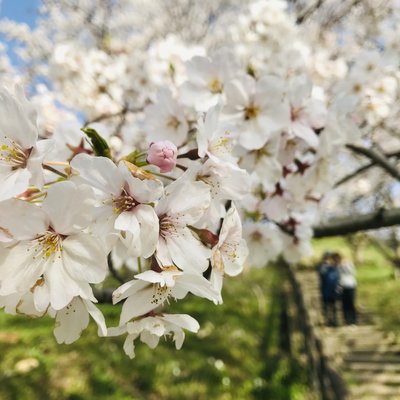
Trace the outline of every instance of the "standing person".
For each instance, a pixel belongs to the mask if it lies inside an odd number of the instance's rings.
[[[339,271],[339,284],[342,290],[341,296],[342,298],[342,307],[344,319],[346,324],[349,325],[356,324],[357,320],[357,314],[355,304],[356,289],[357,285],[355,268],[352,263],[347,261],[343,261],[341,255],[337,253],[334,257],[334,262],[338,265]]]
[[[336,303],[337,297],[337,292],[339,281],[339,275],[337,267],[333,262],[331,253],[326,252],[317,268],[319,273],[320,279],[320,288],[323,307],[323,311],[327,325],[332,326],[336,326],[337,324]]]

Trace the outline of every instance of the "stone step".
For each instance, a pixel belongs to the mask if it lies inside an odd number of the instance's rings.
[[[400,387],[393,387],[378,383],[371,383],[363,385],[359,385],[351,387],[349,391],[352,399],[355,397],[361,399],[369,398],[378,400],[392,398],[396,399],[400,399]],[[365,397],[359,397],[363,395]]]
[[[372,383],[376,383],[383,384],[389,386],[400,386],[400,375],[396,371],[388,372],[380,372],[362,371],[358,371],[357,374],[352,373],[352,379],[358,383],[362,383],[364,384],[374,382]]]
[[[340,326],[336,328],[334,333],[336,337],[340,338],[348,344],[367,343],[381,343],[381,341],[391,339],[383,333],[377,330],[372,330],[364,331],[361,329],[364,325],[356,326],[347,326]]]
[[[347,354],[352,356],[357,355],[366,356],[368,355],[376,359],[378,354],[382,356],[400,356],[400,349],[398,345],[386,344],[382,344],[380,343],[374,347],[374,346],[370,344],[362,345],[358,345],[357,347],[349,346],[342,346],[337,349],[337,354],[343,355]],[[330,347],[334,346],[339,347],[337,341],[330,340],[332,341],[327,342]]]
[[[354,373],[362,372],[366,371],[374,373],[393,372],[400,373],[400,364],[382,364],[376,363],[356,362],[350,362],[352,363],[347,363],[343,365],[343,369],[347,371],[354,371]]]
[[[400,354],[400,345],[398,344],[393,344],[389,342],[387,343],[381,342],[378,344],[363,344],[357,343],[353,345],[348,345],[348,347],[344,349],[346,350],[344,351],[351,352],[361,353],[370,352],[391,353]]]
[[[303,294],[304,304],[308,314],[308,321],[313,325],[313,329],[317,337],[321,340],[325,355],[331,364],[336,366],[348,383],[349,395],[348,400],[378,400],[382,399],[389,400],[393,399],[400,400],[400,343],[396,342],[396,337],[382,332],[373,324],[375,316],[359,304],[358,311],[358,324],[354,326],[345,326],[339,298],[337,305],[337,315],[338,327],[326,327],[320,293],[319,278],[314,270],[308,271],[298,271],[296,275]]]
[[[365,363],[388,364],[400,364],[400,355],[396,355],[388,354],[387,355],[378,353],[374,354],[367,353],[355,354],[349,353],[351,354],[346,354],[343,358],[343,362],[348,363]]]
[[[350,397],[346,397],[347,400],[399,400],[398,394],[395,394],[391,396],[389,395],[385,395],[384,397],[380,397],[378,399],[375,394],[371,395],[363,393],[362,394],[356,395],[354,394]]]

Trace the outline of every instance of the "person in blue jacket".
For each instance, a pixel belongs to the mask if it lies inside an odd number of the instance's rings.
[[[336,326],[337,324],[336,301],[338,300],[339,278],[339,273],[337,264],[333,262],[337,253],[326,252],[317,268],[320,279],[320,290],[324,316],[327,325],[332,326]]]

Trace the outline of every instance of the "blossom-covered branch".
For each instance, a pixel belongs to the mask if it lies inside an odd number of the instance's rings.
[[[55,337],[61,344],[76,341],[92,317],[101,336],[125,335],[124,352],[134,358],[134,341],[139,338],[153,348],[163,336],[172,337],[178,349],[183,343],[184,329],[196,333],[200,326],[191,316],[168,314],[169,301],[184,301],[189,293],[216,304],[222,304],[224,279],[238,275],[246,263],[257,268],[281,255],[292,264],[311,252],[312,227],[317,225],[339,173],[358,160],[345,147],[363,154],[398,178],[399,172],[384,156],[360,145],[367,142],[373,147],[377,136],[391,133],[397,110],[398,55],[395,13],[369,25],[377,28],[368,41],[355,39],[338,47],[344,28],[322,31],[312,28],[313,24],[296,24],[296,13],[283,0],[249,1],[234,0],[191,2],[178,0],[164,14],[165,2],[131,0],[70,2],[45,0],[35,29],[9,21],[0,22],[0,31],[23,44],[17,51],[28,63],[25,75],[14,69],[1,48],[0,105],[0,305],[6,312],[34,317],[47,315],[55,319]],[[314,234],[362,229],[397,222],[397,214],[386,211],[355,221],[314,229]],[[122,310],[118,326],[108,328],[97,302],[109,299]],[[105,286],[110,273],[122,284],[111,293],[96,291]],[[354,15],[340,15],[352,1],[338,7],[336,16],[350,27]],[[330,12],[317,0],[317,7],[306,19],[319,23],[319,13]],[[31,95],[28,101],[22,88],[9,83],[23,84]],[[367,15],[370,5],[357,4]],[[171,15],[188,17],[170,20]]]

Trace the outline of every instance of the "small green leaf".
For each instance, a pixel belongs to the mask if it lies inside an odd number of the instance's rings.
[[[134,150],[134,151],[127,155],[128,156],[123,157],[123,159],[139,167],[142,167],[148,165],[148,163],[146,160],[146,154],[141,152],[138,150]]]
[[[90,140],[90,144],[95,154],[95,155],[100,156],[106,157],[111,159],[111,151],[109,146],[107,142],[95,129],[88,127],[83,127],[85,128],[81,128],[81,131],[85,133],[88,137]]]

